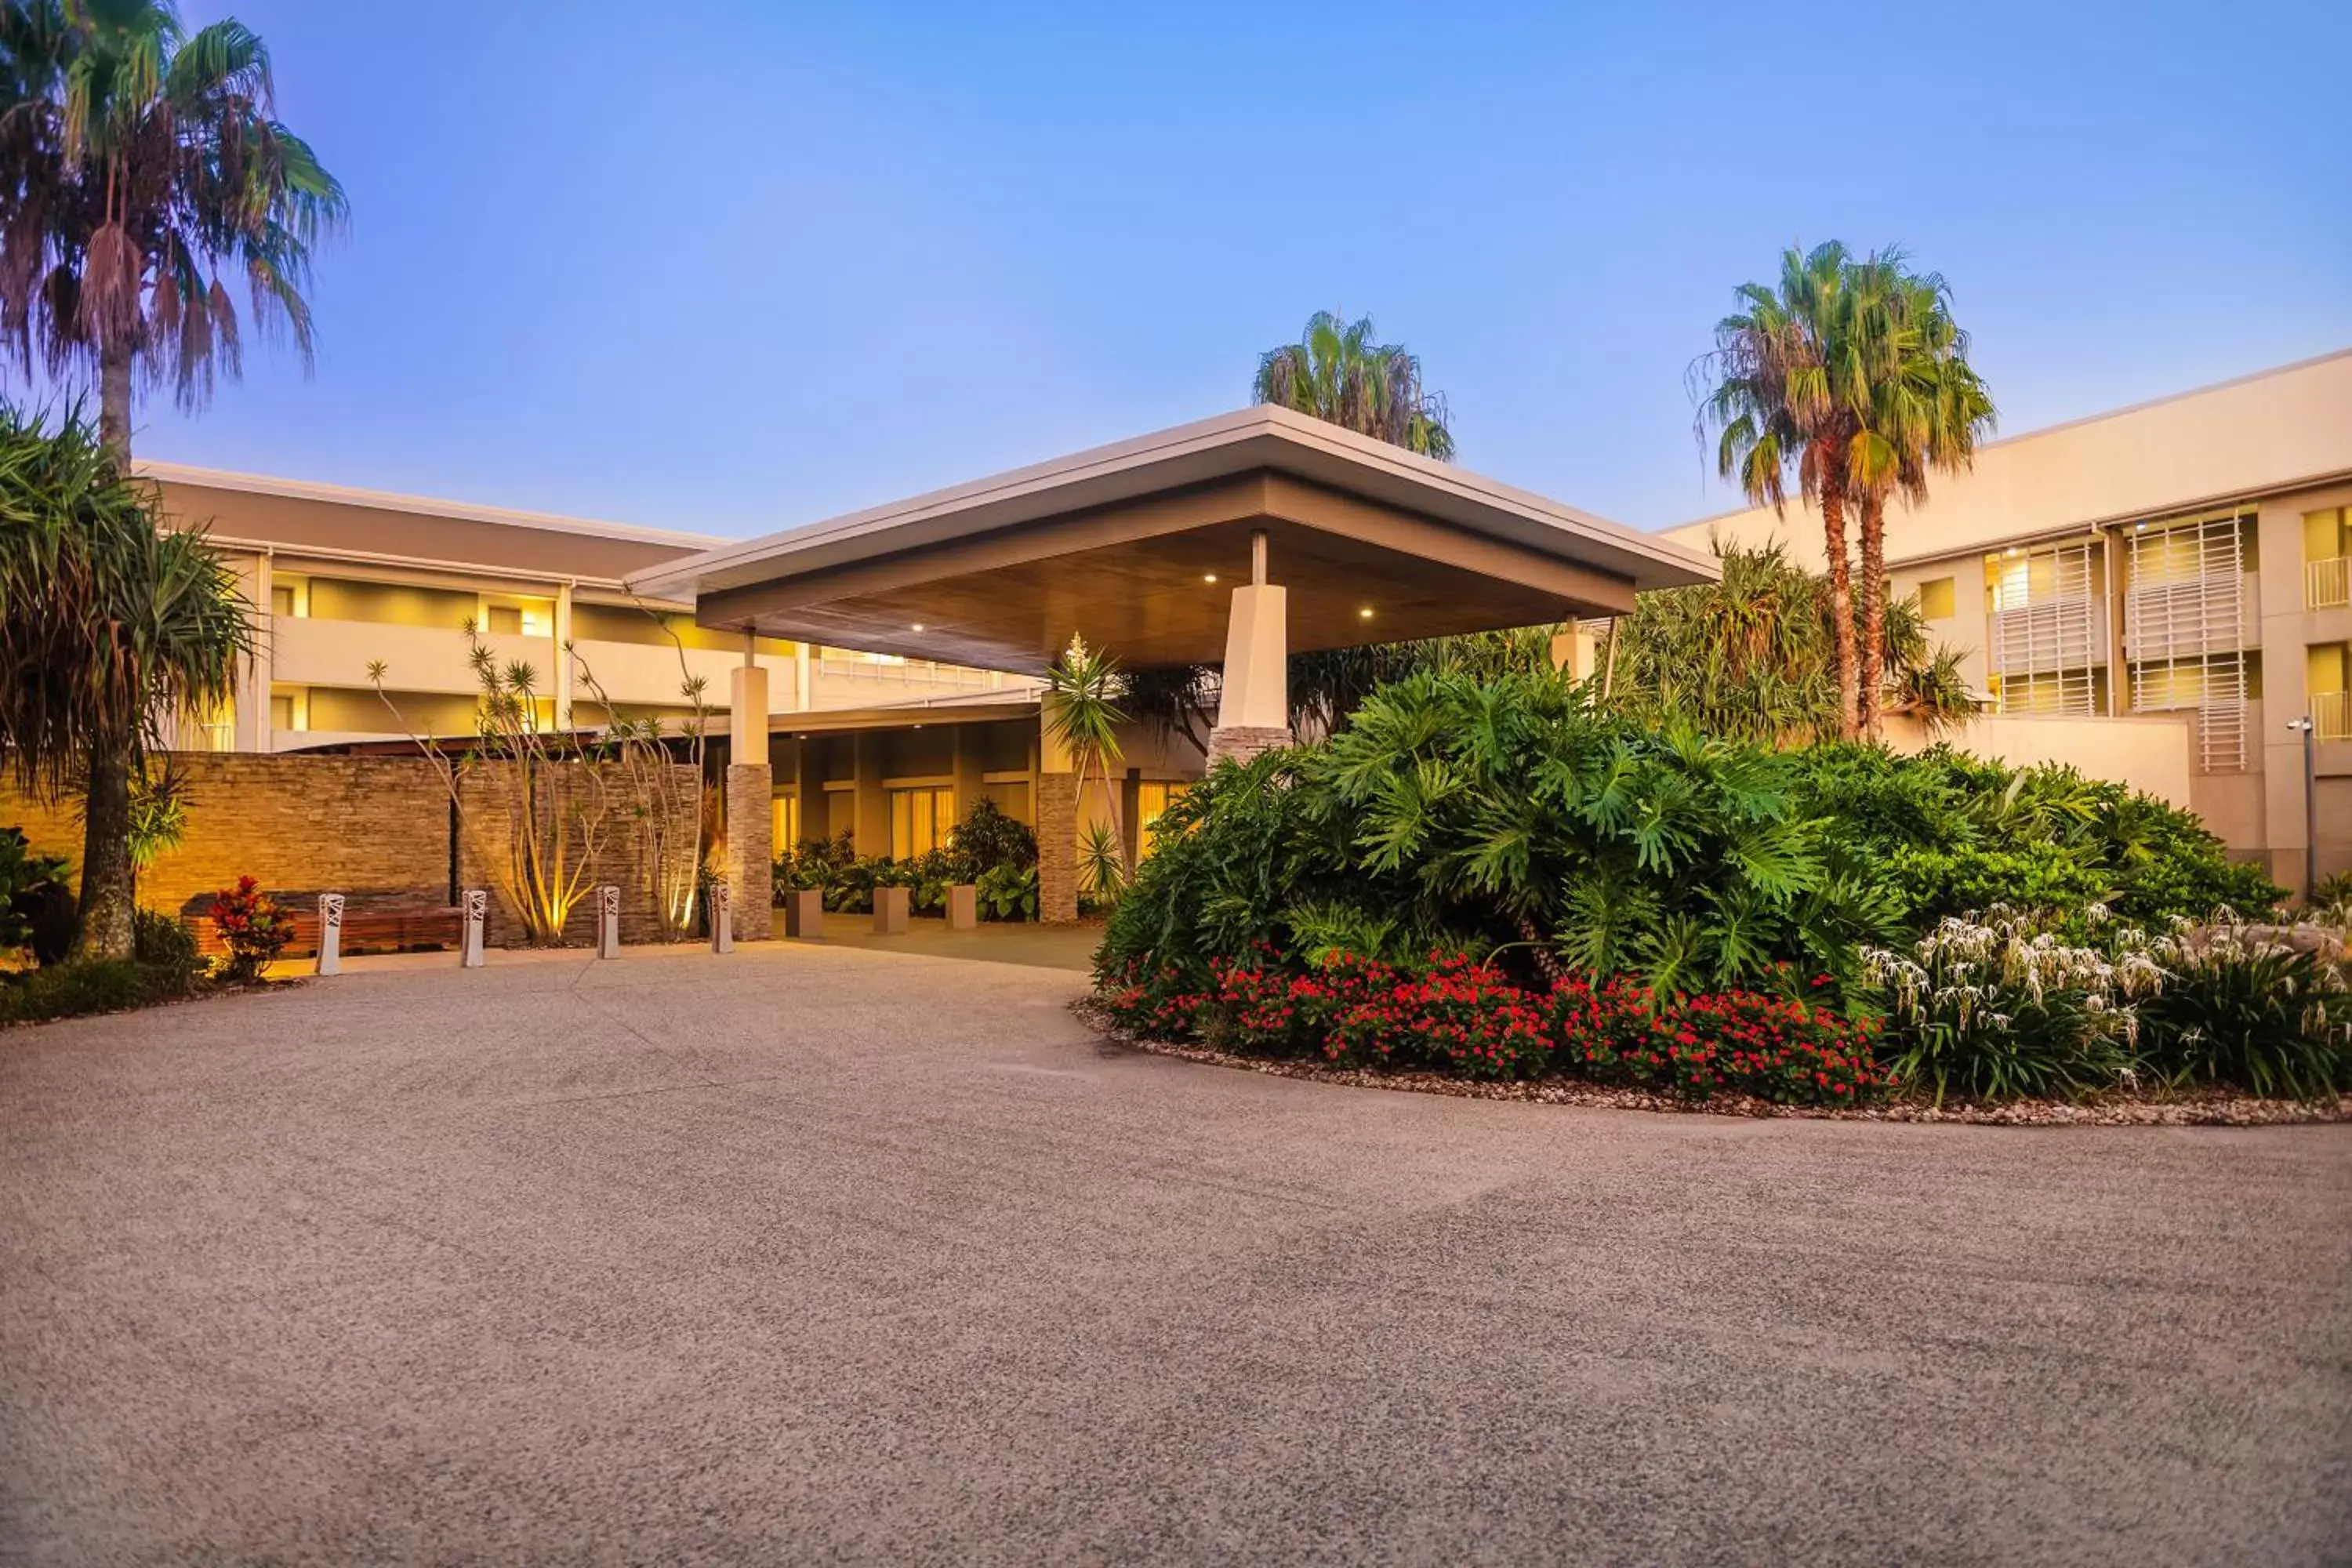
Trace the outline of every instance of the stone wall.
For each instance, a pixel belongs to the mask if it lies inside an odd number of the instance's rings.
[[[304,906],[320,891],[344,891],[355,914],[375,908],[448,907],[452,884],[494,887],[486,868],[506,831],[500,797],[491,781],[477,773],[464,782],[474,828],[461,833],[436,769],[421,757],[362,757],[183,752],[173,757],[189,805],[186,839],[140,875],[140,905],[183,917],[194,914],[241,875],[253,875],[265,890]],[[649,869],[625,814],[615,814],[586,884],[612,880],[623,887],[623,941],[649,942],[658,933]],[[22,826],[36,851],[64,856],[77,871],[82,858],[82,828],[71,798],[47,805],[0,781],[0,826]],[[689,845],[701,798],[693,768],[679,766],[676,837]],[[489,938],[493,945],[520,942],[522,928],[493,892]],[[583,898],[566,927],[567,940],[593,943],[593,898]]]
[[[139,877],[141,906],[177,914],[248,874],[267,889],[292,894],[342,889],[360,900],[371,893],[448,900],[451,840],[450,801],[428,763],[415,757],[313,757],[183,752],[173,758],[188,803],[188,831],[182,846],[163,855]],[[65,856],[78,872],[82,858],[82,827],[72,798],[47,805],[0,784],[0,826],[21,826],[37,850]]]
[[[458,847],[461,885],[491,889],[487,937],[491,946],[520,946],[529,941],[525,926],[503,901],[492,867],[504,858],[517,812],[503,764],[493,763],[468,773],[460,782],[465,817]],[[604,769],[606,816],[598,837],[597,853],[576,884],[585,890],[608,881],[621,887],[621,938],[625,944],[661,940],[650,859],[643,836],[634,831],[624,803],[618,769]],[[700,801],[698,779],[693,767],[681,765],[672,769],[676,817],[670,826],[670,841],[690,855]],[[595,938],[593,892],[583,891],[564,923],[564,943],[592,947]],[[541,801],[543,817],[560,808],[560,802],[551,795]],[[569,835],[562,846],[567,857],[577,855],[578,837]],[[583,795],[581,809],[593,809],[593,795]]]

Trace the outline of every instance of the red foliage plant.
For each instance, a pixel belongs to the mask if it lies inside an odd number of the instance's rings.
[[[258,889],[257,880],[249,875],[240,877],[235,887],[216,893],[209,916],[229,954],[225,969],[228,978],[239,981],[255,981],[268,963],[275,960],[292,939],[294,931],[291,916]]]

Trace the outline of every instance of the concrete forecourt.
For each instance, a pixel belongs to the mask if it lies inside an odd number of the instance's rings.
[[[325,983],[0,1036],[0,1560],[38,1562],[1345,1561],[2280,1563],[2327,1561],[2352,1538],[2352,1129],[2024,1131],[1645,1115],[1345,1089],[1136,1055],[1099,1042],[1067,1009],[1084,976],[1036,967],[781,944],[709,954],[387,963]]]

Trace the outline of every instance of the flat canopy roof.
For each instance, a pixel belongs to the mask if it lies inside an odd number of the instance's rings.
[[[1136,668],[1222,660],[1231,588],[1249,583],[1252,533],[1268,534],[1271,582],[1287,588],[1288,647],[1304,651],[1536,624],[1630,610],[1634,592],[1716,579],[1717,563],[1691,550],[1293,412],[1264,405],[960,486],[652,566],[628,580],[639,594],[694,603],[700,626],[1012,670],[1042,671],[1076,632]]]

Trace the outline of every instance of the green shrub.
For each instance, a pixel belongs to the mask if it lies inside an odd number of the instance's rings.
[[[0,1024],[22,1024],[138,1008],[186,993],[184,977],[131,961],[89,961],[53,964],[0,981]]]
[[[1038,882],[1036,868],[1001,864],[982,872],[976,885],[975,900],[982,916],[994,921],[1024,921],[1036,919],[1038,909]]]
[[[1658,733],[1591,710],[1577,689],[1551,677],[1423,673],[1373,692],[1346,731],[1324,742],[1218,767],[1159,819],[1154,849],[1113,913],[1101,960],[1110,974],[1138,959],[1177,967],[1198,989],[1213,960],[1235,960],[1263,942],[1286,952],[1311,951],[1338,933],[1364,955],[1392,962],[1435,949],[1496,955],[1514,980],[1534,982],[1538,947],[1587,973],[1639,971],[1663,990],[1756,983],[1780,960],[1850,980],[1859,941],[1897,935],[1900,905],[1796,805],[1794,763],[1765,747],[1710,740],[1681,729]]]
[[[2315,1098],[2352,1086],[2352,988],[2336,965],[2317,953],[2231,923],[2201,930],[2184,929],[2157,940],[2150,953],[2165,972],[2160,990],[2139,1005],[2141,1052],[2148,1068],[2172,1082],[2236,1086],[2260,1094]]]
[[[846,830],[830,839],[807,840],[793,847],[778,857],[773,866],[774,880],[779,888],[805,890],[822,890],[829,887],[856,858],[852,835]]]
[[[975,800],[961,823],[952,829],[947,848],[952,882],[976,883],[989,870],[1000,866],[1034,867],[1037,860],[1037,842],[1031,827],[1004,813],[993,799],[984,796]]]
[[[192,988],[206,971],[209,964],[200,956],[194,933],[179,920],[142,908],[133,912],[133,959],[155,973],[158,977],[183,991]]]
[[[2089,780],[2069,767],[2013,768],[1938,747],[1911,758],[1857,744],[1828,744],[1797,752],[1799,809],[1819,820],[1855,863],[1885,867],[1916,932],[1946,917],[1980,912],[1995,903],[2066,916],[2102,902],[2120,920],[2153,928],[2179,918],[2205,919],[2221,907],[2248,912],[2269,910],[2284,893],[2257,866],[2230,861],[2223,845],[2192,814],[2110,782]],[[2071,931],[2079,941],[2090,932],[2079,921]]]
[[[48,964],[61,960],[70,948],[79,927],[74,890],[67,879],[68,864],[63,858],[34,853],[22,828],[0,826],[0,950],[30,949],[38,963]]]

